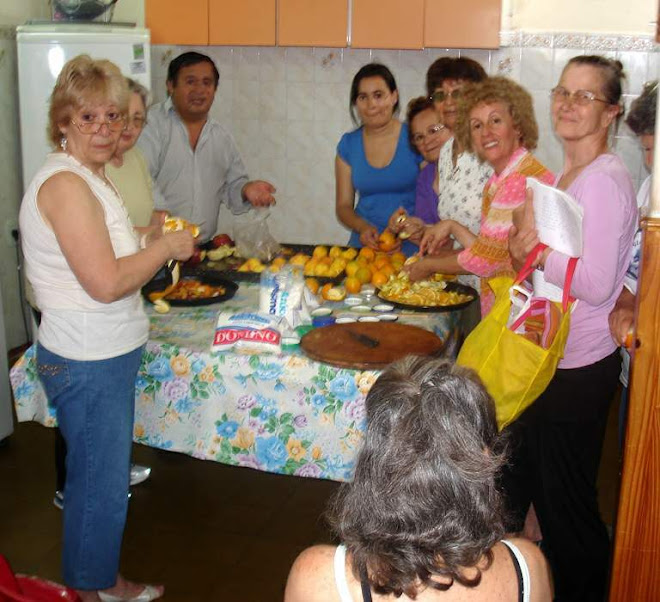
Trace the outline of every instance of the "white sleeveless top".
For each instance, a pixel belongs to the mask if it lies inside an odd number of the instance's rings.
[[[346,547],[342,544],[337,546],[334,558],[334,573],[336,589],[341,602],[354,602],[350,592],[346,572]],[[531,580],[528,566],[524,557],[516,545],[507,540],[500,540],[504,545],[509,548],[514,555],[521,573],[522,597],[522,602],[530,602],[531,598]]]
[[[42,314],[38,337],[41,344],[51,352],[73,360],[88,361],[112,358],[128,353],[147,342],[149,324],[143,308],[143,302],[138,291],[112,303],[103,303],[95,300],[87,294],[68,265],[52,230],[44,221],[37,206],[37,195],[44,182],[58,172],[67,171],[77,174],[86,182],[103,209],[113,249],[117,258],[133,254],[140,250],[139,240],[121,200],[115,189],[98,177],[72,157],[64,153],[52,153],[30,183],[22,200],[19,221],[27,277],[34,289],[37,305]]]

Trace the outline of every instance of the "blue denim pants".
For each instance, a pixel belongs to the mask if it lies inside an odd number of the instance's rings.
[[[142,355],[143,347],[118,357],[96,361],[79,361],[67,359],[51,352],[39,344],[37,350],[37,364],[39,375],[49,401],[55,408],[60,429],[67,445],[66,467],[67,473],[64,492],[62,569],[64,582],[71,587],[82,590],[106,589],[115,585],[119,567],[120,552],[127,511],[135,393],[135,381]]]

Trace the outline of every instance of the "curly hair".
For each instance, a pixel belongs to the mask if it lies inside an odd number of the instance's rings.
[[[413,600],[425,586],[445,591],[455,582],[468,586],[479,585],[482,573],[478,565],[485,557],[486,569],[493,563],[492,548],[503,536],[503,503],[496,485],[496,476],[506,457],[503,440],[497,431],[493,401],[473,372],[442,359],[409,357],[390,365],[374,384],[367,398],[367,428],[363,445],[357,460],[354,481],[339,490],[329,510],[328,518],[334,530],[352,556],[355,577],[366,576],[376,594],[408,595]],[[470,566],[479,568],[473,579],[467,578],[462,571]],[[439,583],[434,577],[449,577],[450,583]]]
[[[411,127],[412,121],[417,115],[426,110],[431,110],[435,112],[435,107],[433,101],[429,98],[425,96],[420,96],[410,100],[407,106],[406,120],[408,125],[408,136],[410,145],[416,152],[416,147],[413,141],[413,135]]]
[[[464,57],[459,58],[451,57],[441,57],[432,63],[427,71],[426,80],[427,93],[430,97],[437,88],[441,87],[444,80],[461,80],[476,83],[487,79],[487,74],[481,65],[475,60]]]
[[[513,120],[514,127],[520,131],[520,143],[530,151],[536,148],[538,140],[538,127],[534,113],[532,97],[524,88],[512,80],[502,77],[493,77],[485,80],[483,82],[466,86],[459,104],[456,131],[457,138],[462,146],[470,152],[474,152],[470,127],[470,113],[478,104],[489,104],[500,102],[506,105]]]
[[[647,135],[654,135],[655,131],[658,79],[645,84],[641,95],[632,102],[628,115],[624,121],[636,136]]]
[[[50,98],[48,132],[48,138],[54,147],[58,146],[62,136],[60,126],[70,121],[73,116],[74,112],[86,106],[102,102],[110,102],[116,104],[122,114],[127,115],[129,96],[126,80],[117,66],[109,60],[96,60],[87,55],[80,55],[68,61],[64,66],[58,77]]]

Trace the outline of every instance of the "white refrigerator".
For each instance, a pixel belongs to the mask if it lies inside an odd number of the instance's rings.
[[[131,26],[108,23],[88,24],[62,23],[43,23],[17,27],[17,49],[23,184],[25,189],[51,149],[46,137],[49,99],[57,77],[66,61],[80,54],[87,54],[94,58],[108,59],[115,63],[125,75],[150,88],[150,35],[148,30]]]

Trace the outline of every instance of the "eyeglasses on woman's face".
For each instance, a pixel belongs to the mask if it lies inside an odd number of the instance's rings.
[[[445,126],[441,124],[436,124],[427,128],[426,133],[417,133],[412,136],[412,140],[414,144],[418,146],[422,144],[427,138],[430,138],[438,134],[445,129]]]
[[[72,118],[71,123],[75,125],[82,134],[91,135],[97,134],[105,124],[109,131],[117,132],[123,130],[126,124],[124,116],[117,112],[111,112],[106,114],[105,120],[99,120],[92,114],[83,113],[77,120]]]
[[[431,101],[437,103],[441,103],[450,98],[456,100],[460,98],[462,94],[462,88],[457,88],[447,92],[443,90],[437,90],[429,97]]]
[[[601,102],[605,104],[611,104],[606,100],[598,97],[593,92],[586,90],[578,90],[570,92],[562,86],[557,86],[551,90],[551,98],[556,102],[574,103],[579,106],[586,106],[595,101]]]

